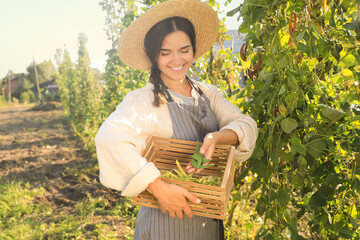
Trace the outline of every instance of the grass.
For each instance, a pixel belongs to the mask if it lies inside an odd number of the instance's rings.
[[[71,213],[56,213],[49,202],[40,200],[46,198],[46,191],[42,188],[31,188],[29,184],[19,183],[9,183],[0,186],[0,239],[102,239],[119,239],[120,236],[123,239],[132,239],[137,209],[133,207],[129,199],[120,202],[114,208],[109,208],[107,201],[103,196],[97,197],[92,197],[89,193],[86,199],[78,202]],[[125,223],[127,227],[120,229]]]
[[[49,202],[45,200],[48,193],[41,187],[33,188],[27,183],[15,183],[13,182],[0,186],[0,239],[106,239],[132,239],[137,213],[139,208],[133,205],[131,200],[127,198],[117,204],[113,207],[109,207],[108,201],[105,196],[100,196],[94,197],[89,193],[85,199],[77,202],[72,211],[68,212],[58,213]],[[253,239],[261,223],[256,217],[254,211],[244,196],[244,200],[236,201],[236,209],[232,223],[229,225],[225,225],[227,239]],[[75,175],[76,169],[69,170]],[[82,175],[81,171],[76,174]]]
[[[121,198],[119,194],[105,189],[97,180],[99,171],[95,153],[92,157],[74,153],[68,157],[69,163],[62,168],[54,168],[52,172],[48,173],[48,178],[44,178],[42,183],[5,182],[5,179],[0,186],[0,239],[105,239],[132,239],[137,214],[139,207],[133,205],[131,199]],[[250,180],[242,186],[238,200],[230,203],[228,208],[235,207],[233,221],[225,226],[227,239],[253,239],[260,223],[254,212],[254,203],[248,200],[254,197],[245,189],[250,188],[251,182]],[[50,135],[42,132],[41,127],[37,128],[32,126],[25,129],[25,133],[35,133],[42,137],[41,146],[51,146],[46,140]],[[75,189],[83,194],[76,200],[69,198],[62,198],[60,189],[66,188]],[[37,116],[30,121],[36,126],[42,124],[45,120]],[[67,147],[63,147],[64,152],[74,144],[71,140],[64,142]],[[25,144],[19,140],[14,139],[12,143],[16,146],[21,147]],[[41,177],[42,171],[36,169],[31,175]],[[61,200],[71,201],[71,205],[57,202]],[[56,192],[59,196],[53,196],[49,192]],[[31,177],[22,181],[32,181]],[[52,124],[47,120],[48,127]],[[56,122],[60,126],[60,122]]]
[[[106,240],[111,239],[132,239],[137,215],[139,207],[133,205],[131,198],[125,198],[121,199],[115,204],[110,203],[106,195],[101,195],[95,196],[91,193],[87,193],[86,197],[76,202],[76,204],[68,209],[63,211],[55,206],[53,202],[46,200],[52,196],[43,187],[33,187],[28,183],[13,182],[0,185],[0,239],[102,239]],[[229,213],[231,207],[235,207],[233,219],[229,224],[225,224],[225,233],[226,239],[236,240],[239,239],[254,239],[255,235],[261,224],[254,211],[254,202],[250,202],[251,197],[247,194],[255,194],[250,191],[251,179],[242,186],[239,192],[233,192],[232,196],[239,195],[238,199],[231,199],[228,207]],[[64,169],[62,175],[75,177],[78,182],[90,183],[91,179],[87,176],[93,176],[94,172],[98,172],[98,164],[92,166],[82,167],[75,164]],[[223,222],[227,223],[228,219]]]
[[[35,103],[19,103],[19,100],[15,98],[12,98],[12,102],[9,102],[7,99],[2,96],[0,96],[0,107],[6,107],[22,105],[22,106],[26,105],[24,106],[31,106],[37,104]]]
[[[29,184],[11,183],[0,186],[0,239],[32,239],[32,230],[35,223],[33,215],[42,215],[51,212],[51,209],[47,205],[42,206],[35,202],[36,197],[44,194],[44,189],[40,188],[30,189]]]

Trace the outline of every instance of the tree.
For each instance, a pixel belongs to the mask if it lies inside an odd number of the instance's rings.
[[[44,61],[39,64],[37,64],[37,70],[39,78],[39,84],[46,83],[44,82],[50,81],[55,74],[56,73],[56,69],[51,60],[49,59],[48,61]],[[27,71],[26,75],[28,79],[34,83],[36,82],[35,76],[34,65],[32,62],[27,68],[26,71]]]
[[[105,86],[102,97],[103,103],[102,119],[105,119],[115,108],[121,101],[127,92],[143,86],[148,78],[148,73],[138,70],[131,69],[123,64],[119,59],[117,51],[117,43],[122,31],[139,15],[137,6],[134,1],[108,0],[99,2],[106,14],[106,24],[107,26],[106,31],[108,39],[112,41],[112,49],[110,49],[106,52],[107,58],[105,74],[104,73]],[[154,1],[144,2],[144,6],[150,6]]]
[[[72,126],[77,135],[80,137],[86,148],[90,149],[94,147],[93,138],[98,130],[93,127],[99,125],[99,105],[100,101],[99,82],[95,80],[93,71],[90,67],[90,58],[86,47],[87,41],[87,36],[83,32],[79,34],[78,41],[78,60],[74,70],[74,77],[72,82],[73,94],[73,100],[70,104],[70,109],[71,115],[69,115]]]
[[[71,60],[70,56],[66,48],[63,52],[63,56],[62,61],[58,62],[58,72],[55,77],[56,84],[58,85],[61,100],[64,111],[67,116],[71,115],[71,111],[74,111],[74,108],[72,108],[72,103],[74,100],[75,95],[74,91],[74,87],[72,85],[73,80],[75,77],[74,69],[74,64]]]

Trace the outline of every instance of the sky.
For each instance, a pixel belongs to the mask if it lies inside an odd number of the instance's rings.
[[[105,30],[105,15],[99,4],[100,0],[0,0],[0,79],[6,76],[9,70],[19,73],[25,73],[28,66],[32,63],[33,58],[37,64],[50,59],[57,68],[54,58],[57,49],[66,49],[70,54],[72,61],[75,62],[77,58],[77,39],[80,32],[84,32],[88,38],[87,49],[89,53],[91,61],[91,66],[98,69],[103,72],[105,67],[106,61],[105,51],[111,48],[111,43],[107,38]],[[233,0],[227,7],[223,6],[226,0],[217,0],[220,4],[222,13],[219,18],[225,17],[226,12],[237,7],[244,0]],[[237,29],[240,23],[237,20],[237,16],[226,19],[225,23],[228,29]]]

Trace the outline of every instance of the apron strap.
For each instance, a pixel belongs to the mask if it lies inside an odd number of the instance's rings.
[[[173,97],[172,99],[170,92],[169,94],[168,88],[163,82],[160,78],[160,84],[159,82],[160,88],[160,89],[163,93],[165,97],[167,102],[173,102]],[[186,77],[188,80],[190,84],[199,94],[201,96],[203,95],[203,91],[193,83],[191,79],[187,76]]]
[[[199,94],[199,95],[203,95],[203,94],[202,90],[198,87],[191,81],[189,77],[186,78],[188,79],[190,84]]]

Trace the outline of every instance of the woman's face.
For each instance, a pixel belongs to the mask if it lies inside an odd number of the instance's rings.
[[[171,33],[164,38],[159,55],[157,63],[159,68],[161,71],[161,76],[164,83],[171,81],[177,81],[185,79],[185,76],[191,66],[193,59],[193,50],[190,39],[187,34],[181,31],[177,31],[172,33]]]

